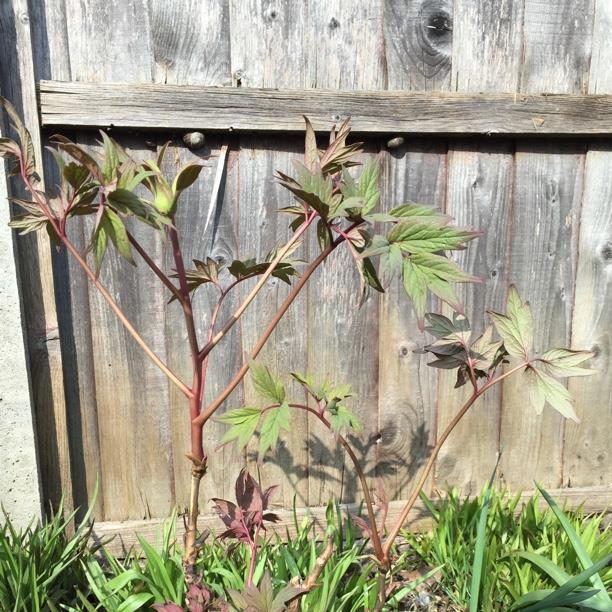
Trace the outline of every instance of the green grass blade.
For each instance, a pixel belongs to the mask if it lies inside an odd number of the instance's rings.
[[[484,495],[483,504],[478,522],[474,557],[472,567],[472,574],[470,592],[470,601],[469,612],[478,612],[479,599],[484,565],[484,558],[487,541],[486,534],[487,519],[491,502],[491,494],[496,473],[500,460],[501,454],[499,452],[496,463],[490,478]]]
[[[588,554],[582,541],[574,529],[564,512],[560,509],[556,503],[543,487],[536,483],[538,489],[545,499],[566,533],[584,570],[587,571],[594,565]],[[591,584],[600,591],[599,597],[609,605],[612,611],[612,600],[606,590],[602,580],[597,572],[590,577]]]
[[[529,551],[517,551],[510,554],[524,558],[543,571],[560,586],[564,584],[572,578],[571,575],[566,572],[550,560],[542,555]]]

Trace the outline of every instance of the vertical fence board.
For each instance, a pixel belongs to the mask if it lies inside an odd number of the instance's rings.
[[[545,350],[551,345],[567,346],[570,338],[577,241],[584,161],[583,147],[566,142],[561,154],[555,144],[535,144],[525,141],[517,141],[514,186],[515,198],[512,221],[510,280],[515,282],[523,297],[531,301],[536,327],[536,350]],[[590,59],[592,16],[592,1],[549,3],[536,0],[527,0],[525,7],[524,32],[524,56],[520,84],[521,92],[579,92],[583,90]],[[508,449],[501,461],[501,469],[509,487],[525,488],[530,486],[535,474],[547,486],[558,486],[562,479],[562,458],[563,419],[548,406],[541,416],[529,408],[519,376],[506,382],[502,407],[501,446]]]
[[[378,472],[383,479],[388,494],[400,499],[410,495],[412,480],[426,459],[436,438],[436,411],[438,372],[426,366],[427,358],[413,351],[426,342],[424,334],[418,330],[416,318],[405,294],[402,281],[398,277],[380,299],[379,330],[379,378],[378,382],[379,414]],[[388,89],[430,90],[447,90],[450,83],[452,32],[452,3],[447,1],[405,3],[386,0],[384,10],[385,61]],[[446,141],[439,139],[433,142],[415,139],[408,139],[399,149],[387,149],[383,154],[382,206],[387,209],[405,202],[421,202],[444,210],[446,198]],[[435,300],[431,300],[431,309],[435,309]]]
[[[469,245],[467,250],[452,255],[452,259],[483,280],[482,284],[470,284],[456,287],[475,335],[483,332],[486,308],[500,308],[504,299],[507,281],[506,258],[512,202],[513,143],[459,140],[452,143],[449,152],[448,194],[446,211],[462,226],[472,227],[484,231],[483,235]],[[456,91],[513,91],[517,88],[522,18],[520,3],[508,1],[500,2],[483,0],[473,3],[458,3],[453,23],[454,30],[452,89]],[[499,446],[501,390],[496,387],[474,406],[455,430],[441,451],[436,468],[436,481],[441,485],[451,483],[466,490],[478,488],[491,472]],[[438,414],[438,430],[442,431],[469,396],[472,386],[468,383],[459,391],[455,390],[456,371],[440,371]]]
[[[103,485],[105,517],[118,519],[133,516],[158,516],[168,512],[174,503],[172,450],[170,443],[170,417],[167,403],[168,383],[164,375],[151,364],[121,325],[94,288],[90,286],[89,291]],[[114,5],[97,0],[66,3],[72,76],[76,80],[150,81],[152,77],[151,38],[146,4],[140,0]],[[157,288],[157,279],[142,265],[134,269],[111,252],[107,255],[100,277],[147,342],[161,358],[165,360],[164,315],[164,296]],[[133,226],[135,236],[159,262],[162,255],[162,241],[145,228]],[[152,153],[138,141],[130,152],[137,158],[148,158]],[[132,41],[129,55],[123,52],[125,39]],[[79,137],[83,143],[91,143],[91,135]],[[108,25],[100,29],[101,22]]]
[[[184,0],[169,2],[156,0],[148,4],[153,60],[153,81],[189,85],[227,85],[230,81],[229,2]],[[223,140],[206,135],[204,146],[190,153],[176,137],[169,152],[167,170],[169,176],[177,171],[178,165],[209,158],[196,184],[182,195],[177,221],[186,266],[191,267],[193,258],[203,260],[207,257],[230,262],[236,252],[237,237],[233,227],[236,218],[233,213],[234,195],[225,174],[210,224],[206,225],[219,154]],[[180,508],[188,504],[190,463],[185,457],[190,441],[187,401],[181,392],[172,385],[169,389],[172,420],[172,442],[176,501]],[[224,470],[231,462],[230,449],[215,451],[223,426],[211,420],[204,430],[205,450],[209,456],[209,471],[201,486],[203,508],[210,497],[224,497],[226,488]],[[191,381],[192,366],[182,309],[174,302],[166,307],[165,326],[166,347],[169,363],[180,371],[184,380]],[[236,346],[238,330],[233,330],[222,346],[215,349],[209,361],[205,398],[208,402],[230,380],[232,368],[241,361],[239,352],[227,351],[226,346]],[[209,286],[198,291],[194,304],[196,325],[201,343],[205,337],[217,296]],[[228,316],[235,304],[235,297],[231,296],[224,301],[221,318]],[[175,269],[170,247],[164,253],[166,270]],[[224,349],[230,356],[223,359]]]
[[[589,486],[597,484],[609,484],[610,449],[610,425],[612,421],[612,388],[611,384],[612,350],[611,342],[612,314],[610,275],[610,263],[612,259],[612,186],[610,180],[610,169],[612,165],[612,150],[608,142],[591,145],[586,157],[584,190],[578,246],[578,260],[572,329],[572,346],[576,348],[589,348],[596,351],[597,356],[593,366],[599,371],[590,378],[572,379],[568,386],[576,401],[576,410],[581,421],[580,425],[571,423],[566,424],[564,451],[564,486]],[[612,47],[609,40],[609,33],[612,26],[612,4],[604,0],[597,0],[595,11],[592,60],[590,66],[589,93],[607,93],[612,91]]]
[[[308,292],[308,369],[314,373],[339,383],[351,383],[356,399],[352,405],[362,422],[364,430],[356,444],[356,451],[369,475],[374,475],[376,444],[378,436],[377,377],[378,302],[374,294],[358,311],[359,283],[357,270],[347,249],[341,248],[330,256],[316,276],[310,282]],[[312,42],[309,48],[310,77],[318,88],[375,89],[384,87],[384,52],[379,35],[382,27],[382,4],[378,1],[363,5],[344,0],[322,1],[310,5],[310,34]],[[311,505],[325,504],[331,498],[351,500],[360,496],[356,476],[342,449],[332,440],[325,429],[311,418],[309,495]],[[313,237],[309,246],[311,255],[320,251],[317,242]],[[330,117],[330,122],[339,121],[341,117]]]
[[[150,0],[148,6],[148,15],[151,31],[153,61],[153,82],[196,85],[228,85],[230,81],[229,60],[229,0]]]
[[[414,351],[425,343],[425,337],[418,329],[415,313],[407,299],[401,278],[396,278],[387,289],[380,301],[379,326],[379,374],[378,383],[380,440],[378,444],[377,469],[384,483],[387,495],[395,499],[406,499],[410,494],[413,480],[426,460],[435,441],[436,433],[436,406],[438,379],[437,371],[427,366],[427,357]],[[405,202],[419,202],[443,210],[446,199],[446,142],[429,143],[411,140],[408,144],[384,154],[381,196],[384,211]]]
[[[235,84],[262,87],[303,87],[309,85],[306,68],[306,4],[287,1],[272,5],[260,0],[233,1],[231,5],[232,74]],[[239,197],[241,244],[241,257],[263,257],[273,247],[286,241],[290,219],[287,215],[277,212],[279,208],[291,204],[292,198],[288,192],[273,182],[276,169],[293,175],[292,160],[300,158],[302,146],[282,138],[243,136],[240,142],[240,188]],[[291,430],[283,433],[276,452],[271,453],[260,471],[265,485],[278,484],[281,488],[276,500],[287,507],[291,506],[295,492],[297,506],[308,506],[308,419],[306,414],[297,411],[291,415]],[[307,300],[305,289],[284,316],[258,359],[284,378],[291,371],[304,371],[306,367],[306,316]],[[241,321],[243,352],[248,353],[288,292],[288,288],[277,279],[271,279],[264,287]],[[259,402],[247,376],[244,385],[245,403]],[[254,471],[258,445],[256,439],[247,447],[251,467]],[[308,259],[308,247],[302,246],[296,256]],[[293,385],[288,385],[289,393],[297,394],[298,399],[306,399]],[[242,297],[246,297],[247,285],[242,290]]]
[[[88,286],[89,282],[82,269],[65,250],[60,250],[54,257],[55,291],[64,375],[64,384],[69,440],[72,488],[75,507],[79,507],[81,516],[90,503],[97,485],[98,492],[94,509],[96,517],[104,518],[99,435],[97,416],[97,405],[94,375]],[[71,77],[70,58],[65,5],[62,1],[46,5],[42,3],[31,3],[32,32],[35,36],[34,47],[34,66],[37,79],[50,78],[69,81]],[[87,245],[81,219],[74,219],[67,227],[68,235],[80,251],[85,252]],[[43,157],[46,184],[53,186],[60,181],[52,156],[45,150]],[[39,436],[46,436],[43,425],[39,430]]]

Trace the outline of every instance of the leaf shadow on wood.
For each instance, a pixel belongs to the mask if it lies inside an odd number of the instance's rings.
[[[297,491],[297,484],[306,479],[310,479],[321,483],[331,480],[338,492],[336,500],[345,503],[360,502],[363,496],[358,475],[343,449],[339,444],[331,448],[322,437],[315,434],[309,437],[305,445],[309,458],[308,465],[297,463],[291,450],[284,442],[280,441],[275,451],[266,456],[265,463],[278,467]],[[377,447],[386,432],[374,433],[367,436],[348,435],[347,438],[364,470],[365,475],[372,489],[376,486],[375,480],[380,477],[385,484],[386,492],[389,499],[398,499],[401,492],[412,482],[429,455],[432,446],[429,442],[429,431],[424,423],[419,423],[411,429],[408,442],[403,445],[409,449],[407,456],[397,452],[386,452],[384,459],[377,460]],[[308,501],[296,493],[296,505],[301,506],[309,506]],[[257,456],[253,452],[249,458],[255,461]],[[387,487],[390,481],[394,483],[392,488]]]

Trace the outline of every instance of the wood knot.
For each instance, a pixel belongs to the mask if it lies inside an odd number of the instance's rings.
[[[436,37],[446,37],[448,32],[452,32],[452,24],[450,16],[446,11],[439,11],[430,15],[427,21],[427,29],[430,30],[430,35]]]
[[[277,20],[279,16],[279,11],[274,8],[270,7],[264,11],[264,16],[266,20],[271,21],[275,21]]]
[[[452,19],[452,3],[448,0],[430,0],[422,3],[420,10],[420,24],[421,34],[424,39],[421,43],[424,52],[428,46],[444,55],[450,55],[450,47],[452,40],[452,32],[453,28]]]
[[[600,254],[602,261],[606,262],[610,262],[612,259],[612,243],[608,241],[600,248]]]
[[[340,26],[340,22],[334,17],[332,17],[329,22],[328,26],[330,30],[334,30],[338,28]]]

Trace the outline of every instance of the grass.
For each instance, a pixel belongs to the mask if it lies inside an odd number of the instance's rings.
[[[482,571],[479,583],[479,611],[506,611],[524,595],[531,592],[555,589],[559,584],[533,560],[535,555],[545,558],[570,576],[578,575],[585,570],[567,527],[577,534],[588,557],[595,563],[612,554],[612,531],[602,528],[602,515],[589,516],[580,511],[564,513],[565,526],[554,512],[540,507],[541,498],[535,497],[522,507],[519,506],[520,496],[493,490],[489,500],[485,533],[486,546],[482,547]],[[469,609],[472,594],[472,569],[478,542],[478,527],[486,491],[478,497],[464,500],[455,491],[451,491],[436,505],[424,495],[423,500],[432,512],[435,522],[434,530],[426,534],[403,533],[419,562],[428,565],[443,565],[438,586],[447,598],[460,609]],[[612,567],[604,567],[599,573],[604,589],[609,592],[612,588]]]
[[[581,511],[564,514],[553,504],[552,510],[541,508],[538,497],[519,508],[519,498],[490,488],[474,499],[463,500],[452,490],[436,504],[424,497],[436,521],[432,532],[418,535],[406,533],[394,571],[396,583],[385,610],[470,610],[494,611],[554,609],[545,602],[564,601],[564,610],[606,610],[605,592],[612,590],[612,569],[605,558],[612,553],[612,533],[601,525],[601,516],[585,516]],[[12,612],[100,611],[133,612],[171,601],[186,606],[186,592],[180,550],[172,527],[174,520],[168,522],[155,545],[140,540],[140,555],[134,551],[125,559],[118,559],[102,546],[98,549],[87,547],[91,527],[83,526],[70,536],[71,516],[63,520],[60,514],[42,526],[33,526],[19,533],[6,519],[0,533],[0,609]],[[358,612],[373,608],[378,594],[376,571],[366,543],[351,519],[330,504],[327,515],[328,533],[335,538],[335,551],[319,579],[319,586],[302,599],[302,610],[309,612]],[[268,571],[275,593],[296,578],[307,577],[324,545],[314,540],[313,525],[306,521],[296,527],[297,535],[285,542],[274,536],[262,541],[255,571],[256,585]],[[243,591],[251,553],[243,546],[232,546],[209,538],[204,544],[198,567],[213,599],[226,599],[229,590]],[[593,603],[598,579],[605,590],[599,607],[578,607]]]

